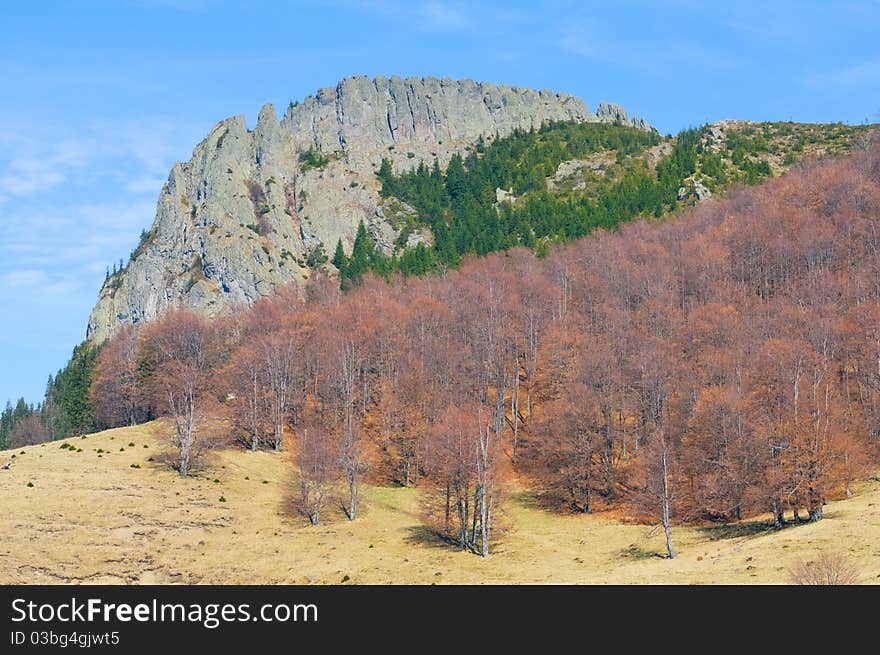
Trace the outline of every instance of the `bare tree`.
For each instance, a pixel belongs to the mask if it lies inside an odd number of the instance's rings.
[[[860,575],[857,565],[843,553],[824,550],[820,552],[815,560],[800,560],[789,569],[789,581],[794,584],[803,585],[854,585],[860,583]]]
[[[173,464],[183,478],[187,476],[193,463],[201,452],[203,444],[199,441],[204,402],[209,400],[208,388],[209,326],[204,318],[187,310],[174,310],[169,312],[159,321],[149,326],[144,333],[144,353],[145,365],[151,372],[150,384],[155,402],[169,417],[174,425],[176,454]]]
[[[306,424],[300,429],[297,458],[299,473],[299,494],[298,503],[300,511],[306,516],[312,525],[318,525],[328,490],[332,481],[332,450],[330,444],[330,435],[318,425]]]
[[[352,424],[342,426],[338,450],[338,465],[348,488],[348,502],[342,507],[349,520],[354,520],[357,515],[360,497],[359,493],[361,477],[365,468],[366,464],[362,454],[360,423],[352,418]]]
[[[96,360],[89,392],[89,397],[94,409],[96,418],[101,425],[108,427],[116,427],[126,425],[134,425],[149,417],[149,409],[138,382],[138,362],[139,328],[127,324],[121,328],[108,343],[103,346]]]

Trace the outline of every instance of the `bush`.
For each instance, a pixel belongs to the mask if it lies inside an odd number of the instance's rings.
[[[302,172],[312,169],[321,169],[327,165],[330,161],[330,157],[312,149],[299,154],[300,167]]]
[[[859,583],[859,572],[855,563],[843,553],[823,551],[818,554],[816,561],[799,561],[789,569],[789,579],[792,584],[807,585],[853,585]]]

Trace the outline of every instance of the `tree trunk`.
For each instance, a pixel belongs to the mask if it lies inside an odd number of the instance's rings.
[[[480,501],[481,508],[480,517],[481,543],[481,556],[485,558],[489,553],[489,509],[486,484],[481,486]]]
[[[447,477],[445,500],[445,511],[444,534],[448,534],[450,526],[451,502],[451,485],[449,480]]]
[[[662,502],[662,520],[665,536],[668,558],[673,559],[676,554],[673,547],[671,529],[670,502],[668,479],[667,450],[664,440],[661,455],[661,466],[663,493]]]
[[[478,519],[481,509],[479,506],[480,489],[479,486],[475,488],[473,513],[472,522],[469,545],[472,549],[476,549],[476,543],[477,525]]]
[[[356,516],[358,500],[358,492],[356,483],[350,485],[350,496],[348,512],[348,517],[351,521],[355,520]]]
[[[774,527],[781,528],[785,526],[784,513],[782,503],[778,500],[774,500],[773,507]]]
[[[514,387],[511,400],[511,405],[513,425],[513,437],[512,460],[513,464],[516,464],[518,459],[518,446],[519,400],[520,377],[519,374],[519,358],[517,353],[515,365]]]

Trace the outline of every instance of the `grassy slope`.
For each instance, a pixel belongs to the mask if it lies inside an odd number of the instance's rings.
[[[880,582],[880,481],[863,481],[853,499],[829,504],[822,522],[773,532],[754,522],[712,529],[678,528],[674,532],[681,555],[672,562],[661,558],[663,534],[646,526],[621,524],[602,516],[558,516],[536,509],[528,492],[513,493],[505,512],[509,530],[487,561],[434,541],[420,525],[416,489],[370,488],[367,492],[368,507],[363,517],[350,524],[334,509],[327,509],[327,524],[312,528],[284,511],[291,469],[284,456],[229,450],[213,453],[211,465],[195,478],[184,480],[162,465],[148,461],[168,444],[160,425],[150,424],[67,440],[84,450],[72,453],[56,442],[17,451],[12,468],[0,473],[0,583],[339,583],[347,575],[353,583],[785,583],[789,564],[829,547],[848,553],[858,563],[864,582]],[[9,459],[7,452],[0,454],[0,465]],[[111,452],[98,457],[98,448]]]

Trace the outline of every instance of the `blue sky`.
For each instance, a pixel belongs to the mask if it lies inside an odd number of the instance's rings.
[[[0,402],[23,395],[30,401],[40,401],[48,374],[60,368],[81,338],[107,266],[127,256],[153,218],[155,200],[174,160],[184,160],[217,120],[243,112],[252,126],[261,104],[271,100],[279,109],[349,74],[460,77],[569,92],[581,96],[592,109],[603,99],[621,103],[629,112],[646,118],[665,133],[724,118],[862,123],[877,121],[880,110],[880,0],[841,2],[641,2],[500,2],[382,1],[228,2],[221,0],[71,0],[66,2],[2,3],[0,23]]]

